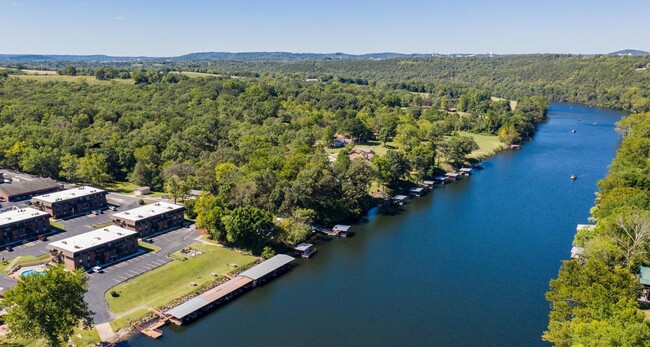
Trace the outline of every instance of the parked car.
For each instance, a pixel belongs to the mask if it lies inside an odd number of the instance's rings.
[[[111,211],[117,211],[117,207],[113,206],[109,206],[108,209]]]
[[[24,202],[26,203],[24,204],[28,205],[32,205],[32,202],[29,200],[28,200]]]
[[[103,269],[99,266],[96,266],[91,269],[93,271],[91,272],[98,273],[103,273]]]
[[[141,240],[144,242],[149,243],[154,243],[154,240],[150,238],[146,238]]]
[[[91,212],[95,215],[100,215],[101,213],[101,211],[97,210],[95,210]]]
[[[14,250],[11,246],[7,246],[6,248],[5,246],[5,250],[7,250],[9,252],[13,252]]]

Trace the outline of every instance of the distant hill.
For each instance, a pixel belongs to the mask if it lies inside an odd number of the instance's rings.
[[[622,50],[610,53],[607,55],[616,56],[616,55],[620,56],[624,55],[629,56],[643,56],[650,55],[650,52],[642,51],[641,50],[625,49],[626,50]]]
[[[5,62],[33,63],[46,62],[85,62],[89,63],[108,62],[165,61],[197,61],[210,60],[233,61],[289,61],[312,60],[375,60],[397,58],[430,57],[437,54],[422,54],[418,53],[412,54],[394,53],[390,52],[362,54],[358,55],[343,53],[302,53],[280,52],[240,52],[236,53],[228,52],[200,52],[174,57],[138,57],[95,55],[44,55],[22,54],[0,54],[0,63]]]

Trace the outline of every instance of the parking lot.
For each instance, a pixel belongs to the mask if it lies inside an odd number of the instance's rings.
[[[172,261],[167,255],[179,250],[196,241],[199,236],[194,226],[189,226],[150,237],[154,245],[161,248],[157,253],[143,251],[128,259],[109,266],[104,267],[102,273],[88,273],[89,281],[89,289],[85,297],[90,308],[94,313],[95,324],[105,323],[115,318],[109,311],[104,295],[113,286]],[[139,198],[113,193],[108,193],[107,198],[109,204],[117,207],[116,212],[106,209],[100,215],[90,214],[64,220],[55,221],[64,226],[64,231],[56,234],[49,235],[47,241],[34,241],[14,246],[11,252],[4,249],[0,251],[0,256],[8,260],[23,256],[38,256],[48,252],[46,248],[48,243],[78,235],[95,229],[100,226],[110,223],[112,214],[138,207]],[[0,279],[0,287],[5,289],[13,287],[16,281],[3,275]],[[3,203],[2,208],[12,206],[27,207],[23,200],[22,202]],[[154,200],[146,199],[149,203]]]

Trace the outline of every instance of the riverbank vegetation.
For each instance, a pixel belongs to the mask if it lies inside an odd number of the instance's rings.
[[[609,175],[598,183],[600,189],[591,216],[596,222],[595,229],[583,228],[577,232],[574,243],[584,249],[584,259],[574,259],[564,262],[557,278],[551,281],[547,299],[551,304],[550,323],[542,338],[558,346],[592,345],[647,346],[650,339],[650,323],[639,309],[638,299],[642,292],[642,288],[636,275],[641,265],[650,266],[650,113],[630,115],[619,122],[618,131],[625,137],[611,165]]]
[[[0,79],[0,165],[39,175],[103,186],[108,183],[129,181],[133,186],[150,186],[154,190],[172,192],[177,199],[190,189],[202,190],[205,194],[188,204],[189,214],[196,217],[197,225],[217,240],[259,253],[267,240],[291,243],[306,235],[306,223],[329,224],[362,214],[372,203],[370,188],[382,186],[387,189],[416,184],[440,171],[441,164],[460,166],[477,145],[473,138],[461,135],[460,131],[497,136],[505,143],[515,143],[532,136],[536,125],[545,118],[548,101],[540,96],[521,98],[513,110],[509,101],[493,98],[484,90],[449,87],[441,97],[445,104],[439,104],[435,96],[336,81],[313,83],[283,75],[247,79],[213,78],[172,79],[169,72],[146,71],[147,80],[131,85],[114,83],[107,85],[61,82],[38,83],[11,77]],[[382,143],[386,150],[383,154],[353,159],[352,146],[371,142]],[[346,146],[331,162],[326,149],[338,146],[338,139]],[[289,218],[291,222],[275,224],[275,216]]]

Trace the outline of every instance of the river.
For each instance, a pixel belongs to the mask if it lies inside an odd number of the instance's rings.
[[[436,189],[425,197],[415,199],[396,214],[388,215],[372,210],[361,224],[353,226],[354,237],[316,243],[319,251],[311,260],[300,260],[293,270],[267,285],[257,289],[185,327],[168,326],[158,342],[138,335],[120,345],[131,346],[281,346],[286,345],[345,346],[403,346],[426,345],[459,346],[544,346],[540,336],[547,326],[549,306],[544,297],[550,279],[556,276],[562,260],[568,258],[577,223],[587,223],[598,180],[605,176],[620,139],[614,124],[623,114],[619,112],[564,103],[552,103],[548,121],[540,125],[534,139],[517,151],[506,151],[484,162],[485,169],[459,182]],[[578,180],[569,180],[574,173]]]

